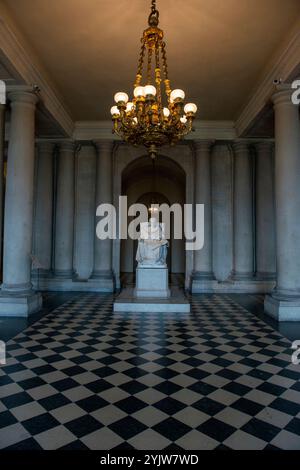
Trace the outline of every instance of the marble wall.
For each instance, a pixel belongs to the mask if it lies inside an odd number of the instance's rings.
[[[256,239],[261,243],[261,231],[270,232],[270,240],[273,235],[273,223],[255,229],[255,217],[254,198],[259,176],[255,163],[258,154],[263,159],[263,149],[270,153],[270,147],[259,146],[259,152],[247,142],[199,142],[195,143],[184,143],[174,148],[165,148],[158,157],[153,171],[152,161],[142,150],[129,147],[123,144],[117,144],[113,147],[106,144],[87,142],[78,143],[71,148],[74,160],[74,189],[69,175],[65,177],[59,173],[65,170],[61,163],[67,143],[42,142],[37,146],[34,239],[34,254],[42,266],[33,270],[33,280],[43,289],[108,291],[120,287],[120,272],[135,272],[134,254],[137,245],[130,239],[120,241],[118,237],[119,205],[119,195],[126,195],[128,206],[140,201],[146,194],[157,191],[168,203],[205,203],[207,229],[205,247],[209,246],[211,251],[211,276],[199,271],[204,261],[208,263],[208,253],[203,252],[185,251],[185,240],[170,240],[171,250],[170,272],[185,274],[185,286],[195,292],[266,292],[274,286],[274,267],[275,249],[269,247],[268,261],[264,262],[263,272],[267,272],[266,278],[261,271],[258,277],[254,270],[256,257]],[[64,236],[68,226],[59,219],[64,217],[62,197],[69,200],[74,190],[74,198],[72,262],[72,274],[61,272],[61,268],[57,269],[57,237]],[[96,215],[96,193],[100,183],[100,202],[113,201],[116,208],[117,240],[103,242],[95,239]],[[105,259],[105,269],[95,276],[95,248],[100,254],[111,252],[110,259]],[[273,199],[273,169],[269,166],[272,175],[268,175],[270,198],[265,197],[269,220],[274,222],[274,211],[268,201]],[[102,171],[102,161],[111,166],[111,184],[102,186],[106,173]],[[248,249],[243,256],[242,247],[248,243]],[[260,201],[260,221],[264,202]],[[59,183],[63,192],[64,196],[59,195]],[[243,271],[243,267],[249,265],[254,267]],[[59,230],[58,222],[62,225],[62,234]],[[207,159],[205,165],[201,163],[203,158]],[[111,262],[111,276],[108,268]],[[98,262],[101,269],[101,256]],[[67,148],[70,153],[70,144]]]

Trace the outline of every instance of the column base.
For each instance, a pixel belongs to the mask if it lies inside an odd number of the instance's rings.
[[[113,278],[113,274],[112,270],[94,270],[91,275],[90,279],[111,279]]]
[[[52,277],[52,271],[48,269],[33,269],[31,272],[31,278],[34,279],[49,278],[51,275]]]
[[[193,271],[191,278],[191,292],[194,293],[198,293],[203,292],[203,289],[208,289],[209,291],[212,287],[212,286],[216,281],[215,277],[213,273],[214,272],[200,271]]]
[[[114,279],[90,279],[84,280],[76,278],[50,277],[48,278],[44,277],[46,278],[32,279],[32,283],[34,287],[41,291],[74,292],[89,292],[110,293],[114,292]]]
[[[113,292],[115,289],[115,285],[113,271],[111,270],[94,270],[88,281],[89,286],[94,286],[94,289],[99,290],[103,292]]]
[[[62,270],[56,269],[54,272],[53,276],[57,278],[68,279],[72,279],[74,275],[74,271],[72,270]]]
[[[191,294],[202,294],[206,293],[227,294],[236,293],[241,294],[245,293],[250,294],[264,294],[269,293],[273,290],[275,285],[275,281],[260,281],[255,279],[235,280],[230,278],[224,281],[212,280],[193,280],[192,285]]]
[[[233,281],[250,281],[254,279],[254,274],[251,270],[251,272],[241,272],[233,271],[230,277]]]
[[[8,293],[4,291],[0,293],[0,316],[11,317],[27,317],[32,314],[38,311],[42,308],[42,297],[40,293],[32,292],[25,295]]]
[[[260,271],[256,272],[255,277],[258,280],[276,280],[276,272],[258,272]]]
[[[280,322],[283,321],[300,321],[300,298],[289,299],[281,299],[277,297],[275,292],[275,296],[271,295],[266,296],[264,303],[264,308],[266,313],[273,318]]]
[[[211,271],[193,271],[192,275],[192,279],[195,280],[215,280],[215,277],[213,272]]]

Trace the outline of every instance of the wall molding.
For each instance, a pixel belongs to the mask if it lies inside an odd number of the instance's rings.
[[[288,81],[293,73],[300,64],[300,29],[298,26],[297,31],[287,43],[281,48],[279,53],[276,55],[276,59],[271,62],[249,100],[236,121],[235,125],[238,136],[243,135],[251,125],[255,119],[265,106],[276,89],[276,85],[274,85],[274,80],[281,79],[283,82]]]
[[[234,140],[236,137],[236,131],[233,121],[205,121],[195,120],[194,124],[195,132],[190,133],[185,140],[207,139],[226,140]],[[112,134],[112,130],[113,126],[111,121],[107,120],[108,121],[77,121],[74,128],[73,137],[74,140],[92,140],[96,139],[122,141],[116,134]]]
[[[69,111],[67,110],[62,98],[47,78],[43,75],[38,66],[33,60],[10,27],[1,16],[0,18],[0,49],[6,58],[22,79],[26,85],[37,85],[40,90],[40,97],[45,106],[53,117],[59,124],[66,136],[71,136],[74,129],[74,123]]]

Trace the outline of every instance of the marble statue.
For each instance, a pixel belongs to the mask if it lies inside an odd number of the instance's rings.
[[[140,224],[141,226],[140,235],[136,257],[137,262],[139,267],[161,267],[166,266],[166,262],[168,242],[165,237],[165,229],[164,224],[159,222],[156,218],[150,218],[149,222],[144,222]]]

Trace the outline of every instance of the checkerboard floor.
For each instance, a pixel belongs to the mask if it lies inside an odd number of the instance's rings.
[[[166,314],[112,313],[113,297],[109,295],[83,294],[66,302],[19,334],[7,344],[7,365],[0,368],[0,449],[154,449],[183,450],[225,449],[300,449],[300,366],[291,365],[291,343],[271,327],[255,316],[229,296],[191,296],[192,310],[190,314]]]

